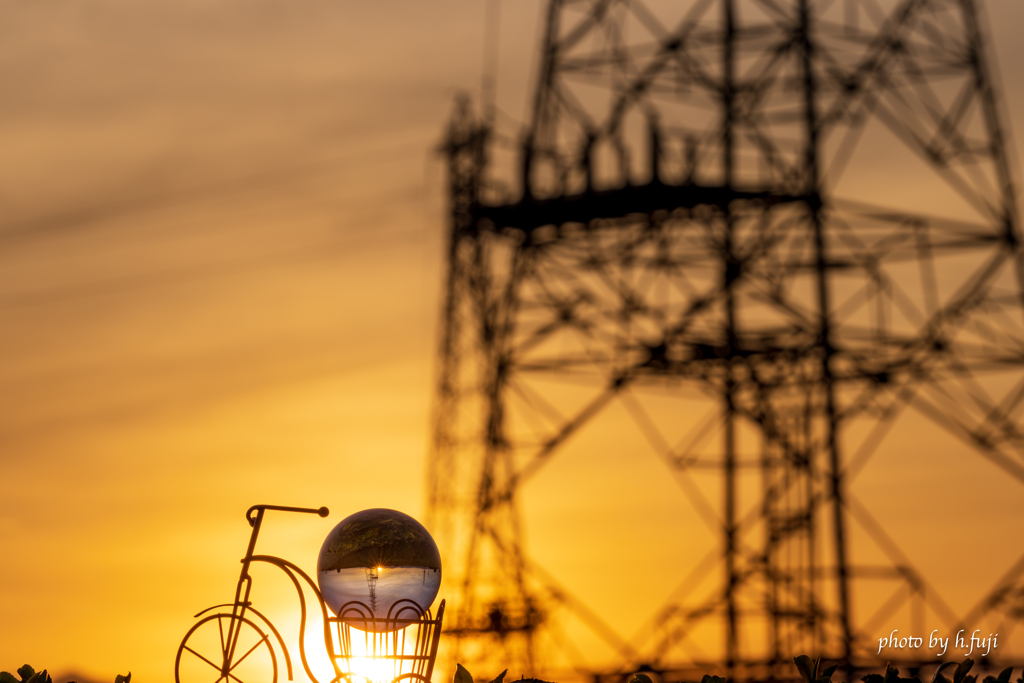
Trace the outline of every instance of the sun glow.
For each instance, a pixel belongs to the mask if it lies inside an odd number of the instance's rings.
[[[352,683],[360,683],[360,678],[367,683],[386,683],[392,679],[391,672],[393,667],[392,663],[382,658],[366,657],[354,657],[350,659],[350,673],[355,674],[356,680]]]
[[[390,683],[400,672],[396,670],[397,664],[394,658],[394,639],[387,637],[392,634],[377,634],[370,632],[362,632],[352,628],[351,633],[351,657],[346,658],[349,672],[355,675],[354,683]]]

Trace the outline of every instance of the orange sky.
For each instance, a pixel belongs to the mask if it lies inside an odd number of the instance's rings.
[[[455,93],[479,86],[484,0],[303,0],[112,0],[27,3],[2,0],[0,34],[0,480],[0,671],[24,664],[108,680],[130,668],[139,681],[170,680],[174,652],[195,611],[230,598],[248,531],[242,513],[255,502],[332,508],[332,517],[270,517],[260,547],[312,569],[323,536],[343,516],[366,507],[393,507],[422,518],[436,328],[443,270],[444,170],[433,152]],[[956,608],[964,609],[1020,555],[1024,516],[1019,486],[942,434],[928,434],[909,451],[897,440],[851,486]],[[672,574],[654,572],[639,598],[627,568],[597,573],[591,567],[608,553],[594,542],[564,543],[565,530],[599,529],[629,557],[692,515],[657,460],[630,465],[602,451],[595,434],[595,457],[586,473],[568,457],[554,462],[524,493],[530,553],[628,636],[675,585]],[[504,2],[499,106],[521,118],[540,2]],[[988,13],[1013,131],[1024,137],[1024,50],[1017,35],[1024,24],[1024,2],[989,0]],[[648,556],[655,568],[686,560],[703,532],[694,532]],[[920,497],[902,495],[911,476]]]

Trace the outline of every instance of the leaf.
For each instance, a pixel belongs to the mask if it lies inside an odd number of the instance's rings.
[[[794,662],[801,676],[806,683],[815,683],[815,672],[816,664],[806,655],[800,655],[795,657],[794,658]]]
[[[22,681],[26,681],[30,679],[35,673],[34,669],[30,665],[26,664],[17,670],[17,672],[21,678]]]
[[[454,683],[474,683],[472,675],[460,664],[457,663],[457,670],[454,677]],[[128,683],[124,682],[115,680],[115,683]]]
[[[649,676],[643,673],[635,673],[630,680],[630,683],[653,683]]]
[[[502,672],[494,679],[490,682],[493,683],[503,683],[503,680],[508,671],[507,669]]]
[[[18,683],[18,679],[8,672],[4,671],[0,673],[0,683]]]
[[[941,664],[936,670],[933,676],[931,683],[951,683],[941,672],[949,667],[954,666],[955,662],[948,661]]]
[[[702,679],[701,683],[726,683],[726,680],[718,676],[705,674]],[[650,681],[649,677],[644,676],[649,681]]]
[[[824,669],[818,677],[818,682],[825,681],[830,681],[833,674],[838,667],[838,664],[835,664]]]
[[[899,683],[899,673],[898,669],[887,662],[886,666],[886,670],[884,678],[885,683]]]
[[[1010,683],[1010,677],[1012,673],[1013,667],[1009,667],[1000,672],[997,678],[998,683]]]
[[[953,683],[965,683],[965,678],[975,662],[967,656],[957,667],[953,675]]]
[[[115,678],[115,683],[130,683],[131,675],[130,671],[127,676],[117,675]]]

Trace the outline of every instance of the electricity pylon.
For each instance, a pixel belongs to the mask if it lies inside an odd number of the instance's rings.
[[[1004,127],[975,0],[692,0],[659,4],[633,0],[550,0],[532,113],[508,155],[488,117],[476,119],[466,101],[458,104],[447,134],[451,219],[433,451],[429,477],[429,512],[459,587],[449,633],[463,663],[487,660],[492,668],[541,673],[555,666],[550,649],[553,613],[571,609],[621,652],[621,672],[643,665],[665,672],[690,662],[679,646],[699,628],[713,628],[723,671],[735,678],[784,676],[781,665],[800,652],[865,663],[875,655],[872,629],[896,603],[854,609],[854,583],[865,576],[894,578],[918,616],[927,608],[952,627],[959,619],[846,486],[907,412],[923,415],[1004,472],[1024,483],[1024,299],[1021,236]],[[700,597],[680,593],[656,615],[644,642],[625,643],[527,558],[521,539],[518,491],[614,403],[622,404],[721,542],[712,550],[718,584]],[[701,395],[708,412],[684,435],[673,432],[683,420],[657,407],[661,396]],[[970,616],[1021,603],[1019,563]],[[885,566],[862,567],[850,553],[851,524],[876,543]]]

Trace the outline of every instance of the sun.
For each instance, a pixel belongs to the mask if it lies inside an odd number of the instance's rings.
[[[349,672],[355,677],[352,683],[388,683],[400,673],[395,670],[396,664],[395,659],[390,659],[394,654],[391,639],[371,632],[363,632],[353,629],[351,633],[351,657],[346,658]]]

